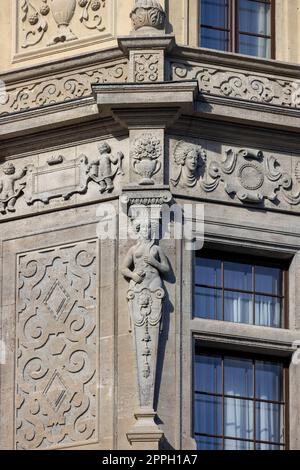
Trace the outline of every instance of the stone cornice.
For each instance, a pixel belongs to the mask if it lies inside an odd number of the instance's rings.
[[[234,68],[251,72],[255,72],[263,74],[279,75],[286,78],[288,77],[296,79],[300,79],[300,69],[299,64],[278,61],[278,60],[265,59],[233,53],[229,53],[220,51],[201,48],[194,48],[180,45],[176,45],[170,53],[170,57],[182,60],[191,61],[199,63],[205,63],[206,65],[210,65]]]

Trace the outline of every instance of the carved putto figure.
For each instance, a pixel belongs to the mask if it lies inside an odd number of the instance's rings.
[[[176,146],[174,153],[174,159],[176,163],[180,168],[178,176],[174,179],[171,179],[172,184],[176,187],[179,183],[183,186],[190,187],[194,187],[202,174],[205,166],[206,158],[206,153],[201,146],[196,145],[187,143],[180,141]]]
[[[23,178],[27,171],[26,166],[23,170],[16,171],[15,165],[10,162],[6,162],[2,167],[4,177],[0,178],[0,213],[5,214],[8,212],[14,212],[17,198],[21,195],[26,184],[25,182],[21,183],[18,185],[15,183],[22,178]]]
[[[99,157],[90,164],[88,170],[89,174],[89,178],[99,184],[99,189],[101,193],[106,192],[111,192],[114,188],[113,180],[116,174],[120,175],[124,175],[122,168],[122,161],[124,157],[123,153],[119,151],[115,157],[112,153],[112,149],[110,145],[106,142],[105,142],[98,145]],[[114,169],[111,166],[116,165]]]
[[[135,229],[139,236],[138,242],[130,249],[125,258],[122,273],[124,277],[130,280],[130,285],[127,297],[128,297],[130,313],[130,330],[134,326],[134,332],[140,400],[140,405],[152,407],[158,344],[159,330],[162,314],[162,301],[164,297],[164,291],[162,283],[162,275],[168,273],[170,268],[166,257],[164,253],[156,243],[154,238],[151,234],[151,225],[150,220],[147,216],[144,218],[138,217],[134,222]]]

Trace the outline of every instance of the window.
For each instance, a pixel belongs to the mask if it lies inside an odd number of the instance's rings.
[[[287,327],[287,300],[286,288],[287,282],[287,272],[278,266],[262,264],[258,261],[254,263],[249,263],[225,257],[213,257],[209,255],[196,258],[194,296],[194,316],[201,318],[277,328]]]
[[[194,435],[199,450],[283,450],[287,448],[286,430],[287,426],[287,403],[288,377],[287,368],[283,363],[261,358],[253,358],[249,356],[241,357],[233,355],[210,354],[196,346],[194,373]]]
[[[233,52],[265,58],[274,58],[274,10],[275,8],[273,0],[200,0],[200,46],[224,51]]]

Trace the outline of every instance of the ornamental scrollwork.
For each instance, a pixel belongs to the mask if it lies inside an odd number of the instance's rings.
[[[57,448],[72,444],[87,443],[97,437],[97,410],[98,396],[97,375],[98,365],[96,344],[98,335],[98,318],[96,306],[97,286],[97,246],[95,240],[66,246],[61,246],[44,251],[24,253],[18,259],[17,267],[19,288],[17,299],[16,343],[15,434],[16,448],[20,450]]]

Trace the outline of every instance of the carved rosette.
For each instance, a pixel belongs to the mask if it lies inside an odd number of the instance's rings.
[[[157,0],[136,0],[135,5],[130,15],[131,21],[132,19],[133,29],[136,31],[159,30],[163,30],[165,25],[166,15],[162,7]]]

